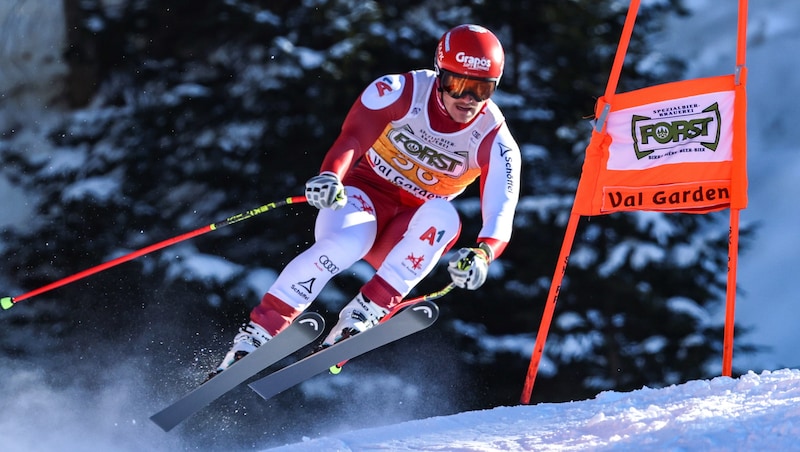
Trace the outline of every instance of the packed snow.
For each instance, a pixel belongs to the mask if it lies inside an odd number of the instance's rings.
[[[596,451],[610,450],[661,451],[788,451],[800,449],[800,370],[786,370],[749,373],[737,379],[722,377],[656,389],[645,388],[628,393],[604,392],[591,400],[563,403],[498,408],[407,422],[387,427],[350,431],[288,445],[270,450],[283,452],[300,451],[365,451],[380,450],[403,451]]]
[[[800,451],[800,369],[783,369],[746,374],[736,379],[725,377],[690,382],[658,389],[644,388],[626,393],[605,391],[590,400],[497,408],[418,420],[372,428],[367,427],[381,422],[381,418],[347,415],[339,426],[322,425],[313,418],[297,419],[292,429],[297,441],[268,450],[281,451],[476,451],[603,451],[607,450],[664,451]],[[4,432],[2,450],[10,452],[48,451],[170,451],[196,449],[180,438],[180,428],[166,433],[148,419],[164,402],[157,403],[142,396],[148,392],[134,377],[141,369],[141,363],[131,362],[109,372],[108,379],[115,382],[102,389],[82,387],[65,382],[55,385],[37,370],[11,372],[5,364],[0,370],[5,394],[16,394],[0,404],[0,431]],[[232,428],[236,426],[221,424],[219,428]]]

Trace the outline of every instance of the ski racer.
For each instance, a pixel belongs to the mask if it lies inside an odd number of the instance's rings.
[[[279,333],[313,302],[326,283],[362,258],[377,271],[340,312],[338,322],[323,341],[324,347],[374,326],[420,282],[455,243],[461,229],[460,217],[451,202],[469,185],[479,179],[482,226],[474,245],[457,250],[447,266],[456,287],[477,290],[486,280],[490,263],[502,254],[511,236],[513,218],[519,194],[521,155],[498,106],[491,99],[503,74],[504,52],[498,38],[484,27],[466,24],[451,29],[442,36],[435,50],[434,69],[382,76],[371,83],[350,108],[339,135],[323,159],[319,174],[309,179],[304,187],[308,203],[319,209],[315,225],[315,242],[286,266],[250,315],[250,321],[235,335],[232,345],[213,376]]]

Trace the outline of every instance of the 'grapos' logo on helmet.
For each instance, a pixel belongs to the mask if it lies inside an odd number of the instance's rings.
[[[716,102],[699,112],[697,104],[677,106],[653,112],[660,116],[654,118],[637,115],[632,116],[631,130],[634,143],[636,158],[640,160],[646,157],[651,159],[682,152],[697,152],[707,150],[716,151],[719,144],[721,132],[721,117],[719,106]]]
[[[484,57],[477,57],[468,55],[462,51],[456,54],[455,57],[456,61],[460,63],[467,69],[490,71],[492,61]]]

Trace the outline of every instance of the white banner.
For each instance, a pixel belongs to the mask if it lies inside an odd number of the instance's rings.
[[[713,162],[731,161],[733,156],[732,147],[733,131],[734,91],[724,91],[662,101],[612,112],[608,116],[607,131],[612,138],[607,169],[612,170],[641,170],[674,163]]]

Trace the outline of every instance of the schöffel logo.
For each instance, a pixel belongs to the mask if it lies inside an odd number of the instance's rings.
[[[681,152],[694,152],[707,150],[716,151],[719,144],[721,131],[721,117],[719,106],[716,102],[701,111],[696,104],[675,106],[654,111],[658,116],[653,118],[637,115],[632,116],[631,130],[633,137],[636,158],[640,160],[644,158],[655,159]]]
[[[470,69],[488,71],[491,67],[491,60],[484,57],[477,57],[468,55],[462,51],[456,54],[455,58],[457,62],[462,63],[465,68]]]

